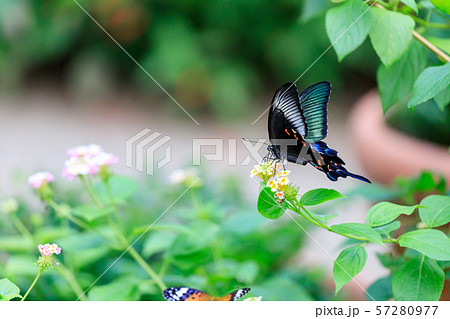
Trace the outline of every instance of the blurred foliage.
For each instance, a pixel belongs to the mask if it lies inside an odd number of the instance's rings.
[[[267,86],[270,93],[283,83],[293,81],[309,67],[329,46],[324,24],[324,15],[316,14],[310,7],[312,3],[298,0],[228,1],[213,0],[207,1],[80,0],[80,5],[134,58],[166,89],[184,106],[195,113],[207,108],[214,114],[225,119],[234,119],[236,115],[248,112],[255,101],[254,97],[262,94]],[[1,0],[0,8],[0,85],[5,88],[21,87],[36,76],[60,79],[73,96],[101,97],[120,88],[125,84],[150,95],[166,99],[164,93],[90,18],[74,1]],[[333,52],[322,56],[314,66],[314,70],[305,73],[298,83],[301,88],[316,82],[328,80],[337,88],[360,82],[361,76],[370,75],[372,83],[376,67],[369,65],[362,66],[361,62],[375,55],[370,47],[363,45],[363,50],[352,55],[352,59],[340,66]]]
[[[263,300],[327,300],[334,298],[326,283],[326,277],[321,269],[306,270],[296,266],[295,258],[302,244],[302,234],[297,225],[289,220],[274,222],[266,220],[244,205],[240,197],[241,191],[229,177],[214,187],[203,181],[203,186],[191,189],[153,226],[149,227],[186,188],[182,186],[161,187],[162,181],[151,179],[147,184],[136,187],[135,180],[122,176],[113,176],[110,181],[113,196],[118,205],[124,231],[130,241],[138,240],[134,246],[144,259],[159,275],[167,286],[188,286],[203,290],[217,296],[224,295],[237,288],[251,287],[250,296],[263,296]],[[79,217],[91,230],[82,229],[65,218],[48,205],[43,213],[31,208],[27,202],[20,201],[16,214],[0,214],[0,278],[7,278],[19,286],[22,294],[27,290],[38,269],[35,263],[39,254],[37,247],[38,243],[55,242],[63,249],[60,258],[61,265],[44,273],[26,300],[73,300],[79,297],[69,281],[75,278],[81,288],[86,289],[118,258],[123,251],[107,219],[112,212],[108,210],[99,210],[89,204],[87,195],[76,189],[59,193],[55,198],[60,207],[69,207],[70,216]],[[87,293],[88,300],[162,300],[161,290],[137,262],[126,252]],[[18,217],[32,235],[32,241],[20,235],[15,227],[14,216]],[[108,201],[103,196],[104,183],[100,181],[95,188],[98,196],[104,202]],[[138,237],[148,229],[144,236]],[[56,185],[55,189],[64,188]]]

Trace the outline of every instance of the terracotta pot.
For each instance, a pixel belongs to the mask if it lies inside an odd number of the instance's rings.
[[[350,120],[351,130],[351,136],[357,152],[362,164],[367,172],[370,178],[377,182],[385,184],[389,184],[398,176],[411,176],[416,175],[425,170],[443,174],[447,181],[450,181],[450,155],[447,148],[436,144],[410,137],[389,127],[385,122],[380,99],[377,91],[371,91],[358,100],[352,112]]]

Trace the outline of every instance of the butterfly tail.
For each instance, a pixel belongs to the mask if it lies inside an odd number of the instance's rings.
[[[327,176],[330,180],[335,181],[340,177],[345,178],[348,176],[359,180],[364,182],[371,183],[370,180],[360,175],[355,174],[350,172],[340,164],[339,163],[331,162],[329,166],[328,167],[328,172],[326,172]]]

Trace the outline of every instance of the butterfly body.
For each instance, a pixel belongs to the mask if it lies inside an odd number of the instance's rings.
[[[195,289],[187,287],[170,287],[163,291],[163,295],[166,300],[171,301],[234,301],[242,297],[250,291],[250,288],[239,289],[233,292],[222,297],[214,297],[202,291]]]
[[[327,136],[327,106],[332,88],[329,82],[320,82],[308,88],[299,95],[295,83],[288,83],[284,85],[275,93],[269,113],[268,130],[271,144],[268,148],[275,158],[281,160],[285,159],[290,162],[304,165],[309,164],[326,174],[330,180],[335,181],[340,177],[346,178],[348,176],[370,183],[365,177],[351,173],[344,168],[345,163],[338,155],[337,151],[328,147],[326,143],[322,141]]]

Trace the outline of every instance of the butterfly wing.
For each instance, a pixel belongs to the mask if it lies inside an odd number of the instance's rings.
[[[235,301],[240,298],[247,294],[251,289],[249,288],[241,288],[243,289],[239,289],[223,297],[215,298],[216,301]]]
[[[210,301],[214,299],[210,295],[198,290],[186,287],[170,287],[163,291],[163,295],[166,300],[171,301]]]
[[[309,87],[302,92],[299,98],[300,105],[305,121],[307,130],[307,134],[303,135],[308,142],[316,142],[324,139],[327,135],[327,107],[331,92],[331,84],[327,81],[323,82],[317,83]]]
[[[306,136],[307,132],[307,129],[304,116],[301,109],[297,88],[294,83],[286,83],[277,90],[272,100],[271,107],[269,111],[269,119],[268,123],[269,139],[276,139],[283,138],[283,131],[287,128],[292,128],[302,136]]]

